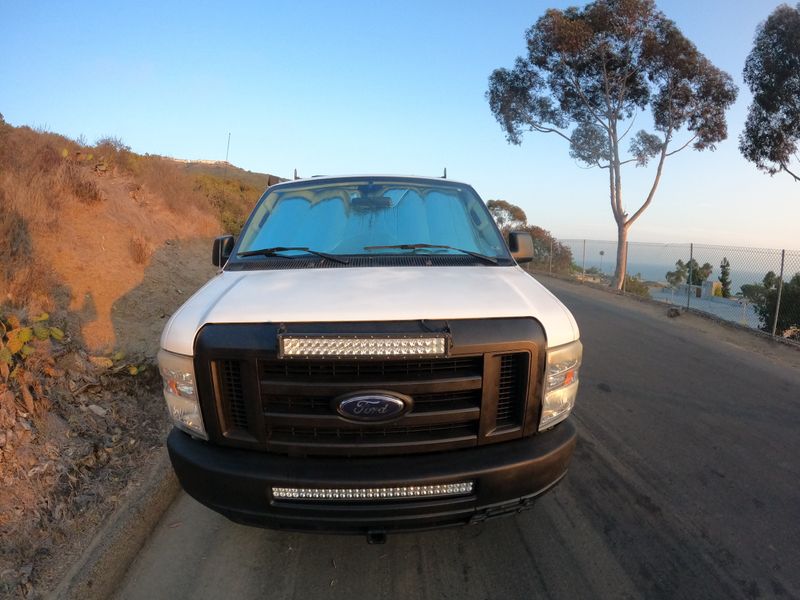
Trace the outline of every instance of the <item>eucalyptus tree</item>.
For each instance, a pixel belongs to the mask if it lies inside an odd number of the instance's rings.
[[[727,137],[726,111],[735,100],[738,91],[729,75],[713,65],[650,0],[597,0],[582,8],[548,9],[526,33],[527,53],[517,58],[513,68],[498,68],[490,75],[487,97],[490,107],[510,143],[521,144],[525,131],[558,135],[569,144],[569,155],[586,166],[607,170],[610,206],[617,228],[617,253],[613,286],[621,289],[626,269],[628,231],[654,200],[666,159],[687,148],[710,150]],[[637,200],[635,210],[629,211],[623,199],[623,167],[627,165],[646,166],[654,160],[655,172],[644,197]],[[653,127],[632,132],[638,116],[647,112]],[[622,146],[629,135],[627,153]]]
[[[505,236],[511,230],[527,226],[527,216],[523,209],[518,206],[503,200],[492,199],[487,202],[487,208]]]
[[[800,155],[797,150],[800,139],[800,4],[795,8],[782,4],[757,29],[753,47],[746,61],[744,72],[744,79],[753,94],[753,101],[749,109],[744,131],[740,137],[740,150],[744,157],[755,164],[757,168],[772,175],[783,171],[800,183]]]

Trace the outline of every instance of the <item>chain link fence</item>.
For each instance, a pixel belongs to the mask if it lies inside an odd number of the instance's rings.
[[[800,344],[800,251],[694,244],[665,244],[629,242],[627,249],[628,257],[624,291],[665,303],[698,311]],[[616,263],[617,243],[610,241],[563,239],[546,242],[536,240],[535,258],[530,267],[531,271],[571,277],[598,284],[611,285]]]

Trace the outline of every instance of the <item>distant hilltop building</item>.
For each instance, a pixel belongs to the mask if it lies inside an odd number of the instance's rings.
[[[232,164],[226,161],[222,160],[198,160],[184,159],[176,158],[168,156],[162,156],[161,158],[175,162],[187,164],[189,163],[211,165],[229,166],[233,166]]]

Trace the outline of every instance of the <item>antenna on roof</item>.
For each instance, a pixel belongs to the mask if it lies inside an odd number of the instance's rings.
[[[445,167],[443,171],[443,175],[442,177],[443,179],[447,179],[447,168]]]
[[[294,170],[294,180],[298,180],[299,179],[296,167]]]

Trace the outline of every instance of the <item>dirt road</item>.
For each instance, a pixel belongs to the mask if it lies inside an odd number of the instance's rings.
[[[279,533],[236,526],[181,494],[129,572],[118,597],[126,599],[179,598],[460,598],[749,598],[800,597],[800,367],[800,353],[686,315],[670,321],[663,314],[663,309],[549,279],[543,281],[573,310],[580,325],[585,348],[582,387],[574,417],[580,436],[577,453],[567,479],[526,514],[455,530],[391,536],[386,545],[368,546],[362,538]]]

